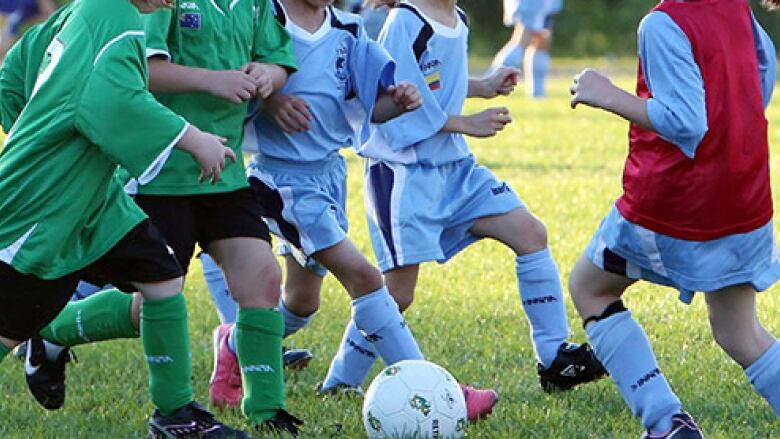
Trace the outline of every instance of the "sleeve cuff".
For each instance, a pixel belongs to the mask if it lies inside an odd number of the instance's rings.
[[[146,57],[147,59],[156,57],[163,58],[169,61],[171,60],[171,56],[167,50],[150,48],[146,48]]]
[[[190,125],[189,123],[185,122],[183,129],[179,133],[143,173],[137,178],[138,185],[143,185],[147,184],[156,178],[162,170],[164,166],[171,154],[173,149],[178,143],[184,135]]]

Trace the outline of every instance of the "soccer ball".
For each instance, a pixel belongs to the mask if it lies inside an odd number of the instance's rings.
[[[424,360],[408,360],[399,362],[386,368],[375,377],[367,391],[362,412],[365,429],[370,439],[401,438],[460,438],[464,436],[467,420],[467,411],[464,397],[460,386],[450,373],[440,366]]]

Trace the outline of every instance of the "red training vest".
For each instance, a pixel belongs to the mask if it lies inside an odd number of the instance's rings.
[[[695,60],[701,71],[705,89],[708,130],[698,147],[693,161],[686,157],[677,147],[653,132],[632,124],[629,133],[629,152],[623,175],[624,195],[617,201],[617,208],[626,219],[654,231],[680,239],[702,241],[755,230],[769,222],[773,213],[770,183],[767,132],[750,10],[747,0],[700,0],[684,2],[668,1],[660,3],[654,10],[668,14],[686,35],[691,44]],[[640,63],[637,82],[637,96],[651,98]]]

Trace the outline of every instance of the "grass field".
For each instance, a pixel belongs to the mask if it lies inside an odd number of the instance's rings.
[[[471,438],[637,438],[641,429],[609,379],[560,395],[546,395],[539,389],[526,320],[518,301],[512,253],[493,242],[480,242],[444,266],[428,265],[422,271],[416,303],[405,315],[428,358],[448,368],[461,382],[498,389],[503,397],[493,417],[468,429]],[[552,82],[550,99],[534,103],[519,95],[495,101],[495,105],[509,105],[516,121],[496,138],[471,142],[479,161],[510,182],[530,208],[548,224],[550,243],[565,278],[600,220],[619,193],[621,169],[626,148],[626,124],[605,113],[584,109],[573,112],[568,108],[567,79],[561,76]],[[710,438],[780,438],[780,424],[763,400],[753,392],[739,367],[729,361],[713,342],[708,329],[703,299],[699,296],[690,307],[680,304],[674,291],[642,283],[632,288],[625,301],[644,325],[656,349],[662,367],[684,403]],[[146,391],[146,373],[138,341],[130,340],[76,348],[80,363],[69,366],[67,403],[61,411],[48,413],[39,408],[25,388],[21,364],[7,358],[0,373],[0,437],[50,437],[121,438],[142,437],[151,408]],[[347,295],[332,278],[326,279],[321,310],[309,328],[287,340],[287,345],[310,348],[317,356],[308,370],[287,375],[289,409],[306,420],[306,438],[360,438],[363,434],[360,416],[361,400],[322,400],[314,395],[313,385],[324,376],[349,314]],[[218,323],[196,262],[185,291],[189,302],[196,398],[207,402],[207,382],[211,369],[211,330]],[[351,236],[366,254],[371,254],[363,216],[361,163],[350,154],[350,199]],[[780,291],[775,287],[759,297],[760,317],[775,334],[780,334]],[[584,341],[584,333],[569,301],[569,314],[574,340]],[[246,426],[238,411],[218,412],[222,420]],[[778,170],[779,131],[773,127],[773,169]],[[466,112],[474,112],[486,106],[486,101],[469,101]],[[770,108],[770,121],[780,121],[780,104]],[[627,75],[617,78],[626,86],[632,79]]]

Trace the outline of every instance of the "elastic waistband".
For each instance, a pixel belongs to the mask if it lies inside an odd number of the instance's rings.
[[[337,168],[342,168],[346,167],[345,159],[338,152],[325,159],[309,162],[292,161],[275,158],[260,154],[255,154],[252,159],[246,173],[251,174],[251,169],[256,169],[265,171],[272,170],[282,170],[313,175],[322,174]]]

